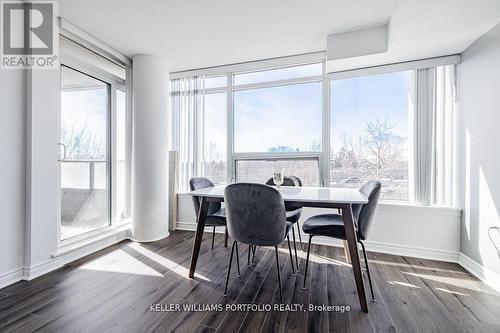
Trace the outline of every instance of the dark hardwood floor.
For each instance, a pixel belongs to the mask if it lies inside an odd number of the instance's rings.
[[[279,304],[274,249],[257,248],[255,267],[247,267],[247,247],[240,246],[241,278],[237,277],[235,264],[227,297],[222,296],[230,249],[223,248],[223,235],[216,235],[216,250],[210,251],[210,234],[206,234],[203,242],[195,279],[187,279],[194,233],[177,231],[165,240],[146,244],[139,244],[126,241],[84,258],[61,269],[31,281],[22,281],[0,290],[0,332],[147,332],[151,331],[164,332],[174,331],[185,332],[306,332],[500,332],[500,296],[456,264],[375,253],[368,253],[374,283],[376,302],[369,302],[369,313],[360,312],[352,270],[346,263],[342,248],[313,246],[306,290],[302,289],[305,253],[301,252],[300,273],[293,275],[287,250],[284,246],[279,256],[282,270],[283,297],[286,304],[351,306],[348,312],[320,311],[246,311],[237,304]],[[151,304],[166,306],[178,303],[180,307],[196,304],[209,305],[221,304],[222,311],[151,311]],[[226,311],[226,304],[234,304],[235,311]]]

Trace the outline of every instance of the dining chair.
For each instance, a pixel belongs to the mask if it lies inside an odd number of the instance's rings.
[[[226,226],[225,235],[225,247],[227,247],[228,235],[226,223],[225,209],[222,207],[220,202],[210,202],[209,204],[208,213],[205,225],[213,227],[211,249],[213,250],[214,246],[215,230],[217,226]],[[202,177],[195,177],[190,179],[189,184],[191,192],[192,191],[215,186],[208,178]],[[200,198],[194,196],[192,197],[195,213],[197,217],[200,209]]]
[[[246,244],[252,247],[259,246],[274,246],[276,259],[280,299],[282,303],[282,296],[281,277],[278,254],[278,246],[286,239],[288,243],[289,252],[292,268],[292,274],[295,274],[289,237],[288,235],[293,223],[286,221],[286,213],[283,199],[280,192],[276,189],[262,184],[248,183],[235,183],[227,186],[224,192],[224,198],[227,217],[227,225],[229,236],[234,240],[232,246],[229,264],[225,284],[224,295],[226,295],[227,291],[234,251],[236,250],[237,263],[239,262],[238,255],[238,243]]]
[[[352,209],[355,222],[357,241],[361,244],[363,252],[372,298],[372,300],[375,300],[365,247],[363,242],[368,236],[373,219],[374,214],[379,198],[381,190],[381,183],[377,181],[369,181],[361,187],[359,191],[368,197],[368,204],[352,205]],[[306,260],[306,265],[304,275],[303,290],[305,287],[310,253],[311,241],[313,236],[324,236],[346,240],[344,224],[342,215],[338,214],[322,214],[308,218],[303,225],[303,231],[309,234],[308,250]]]
[[[300,228],[299,220],[302,214],[302,206],[298,205],[299,204],[285,202],[286,217],[288,222],[290,222],[294,225],[297,224],[297,228],[298,232],[299,240],[302,249],[302,242]],[[285,176],[283,180],[282,186],[302,186],[302,181],[298,177],[294,176]],[[298,259],[297,258],[296,242],[294,228],[292,225],[292,234],[294,246],[296,263],[297,271],[299,271]],[[266,181],[266,185],[275,185],[273,179],[274,178],[270,178]]]

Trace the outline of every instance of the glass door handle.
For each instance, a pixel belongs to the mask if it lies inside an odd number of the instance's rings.
[[[61,143],[56,144],[60,147],[62,147],[63,154],[62,155],[62,159],[60,158],[60,154],[61,150],[59,150],[59,157],[58,161],[61,161],[59,162],[66,160],[67,155],[66,157],[67,149],[65,144]]]

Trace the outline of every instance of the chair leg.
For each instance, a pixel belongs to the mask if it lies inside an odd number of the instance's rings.
[[[213,226],[212,242],[211,246],[211,250],[215,249],[214,248],[215,231],[216,228],[217,227]]]
[[[248,247],[247,265],[249,268],[250,266],[250,258],[252,250],[252,246],[250,244]]]
[[[289,251],[290,258],[291,262],[292,270],[292,275],[295,275],[295,271],[294,266],[292,253],[291,249],[289,236],[287,234],[287,240]]]
[[[292,232],[294,247],[295,255],[296,269],[298,273],[300,271],[299,268],[297,252],[296,243],[294,228],[292,226]]]
[[[304,277],[303,285],[302,289],[307,289],[305,288],[307,277],[307,273],[309,260],[310,252],[311,242],[313,234],[310,234],[309,237],[308,248],[306,260],[306,264],[305,268]]]
[[[372,297],[372,301],[375,301],[374,294],[371,277],[369,269],[367,257],[365,247],[363,243],[364,242],[359,241],[359,242],[362,246],[362,249],[364,257],[369,283],[370,288]]]
[[[224,293],[224,294],[222,295],[227,296],[227,291],[229,278],[232,264],[233,255],[236,242],[235,240],[232,245],[231,253],[228,267],[226,279]]]
[[[240,266],[239,259],[238,244],[235,240],[236,244],[236,260],[237,264],[238,276],[241,277]]]
[[[301,245],[301,250],[303,246],[303,245],[301,237],[301,230],[300,226],[299,221],[297,221],[297,225],[298,231],[299,241]]]
[[[253,246],[252,249],[252,265],[255,266],[255,258],[256,246]]]
[[[280,269],[278,252],[278,248],[275,244],[275,249],[276,261],[277,269],[278,279],[279,289],[280,299],[280,303],[283,303],[282,294],[281,278]]]
[[[228,241],[228,234],[227,225],[225,228],[225,241],[224,245],[227,249]]]

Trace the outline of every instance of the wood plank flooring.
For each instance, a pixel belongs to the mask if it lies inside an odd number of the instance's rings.
[[[227,297],[222,296],[230,249],[223,246],[223,235],[216,235],[216,249],[210,250],[210,234],[206,234],[203,241],[195,279],[187,279],[194,233],[178,231],[162,241],[144,244],[125,241],[68,265],[61,269],[31,281],[22,281],[0,290],[0,332],[281,332],[500,332],[500,295],[495,292],[456,264],[376,253],[368,254],[374,285],[376,302],[369,302],[369,314],[360,311],[352,270],[346,262],[342,248],[313,245],[306,290],[302,290],[305,262],[305,252],[299,252],[300,272],[293,276],[286,244],[281,248],[279,256],[282,275],[284,304],[302,304],[307,311],[258,311],[246,311],[243,306],[249,304],[262,305],[279,303],[274,248],[257,248],[255,266],[247,266],[247,247],[240,246],[241,277],[236,276],[236,264],[231,277]],[[308,304],[350,306],[350,312],[308,310]],[[178,303],[182,311],[151,311],[152,304],[169,305]],[[182,306],[199,305],[220,305],[210,311],[183,311]],[[371,292],[366,282],[367,296]],[[226,304],[235,308],[228,311]]]

